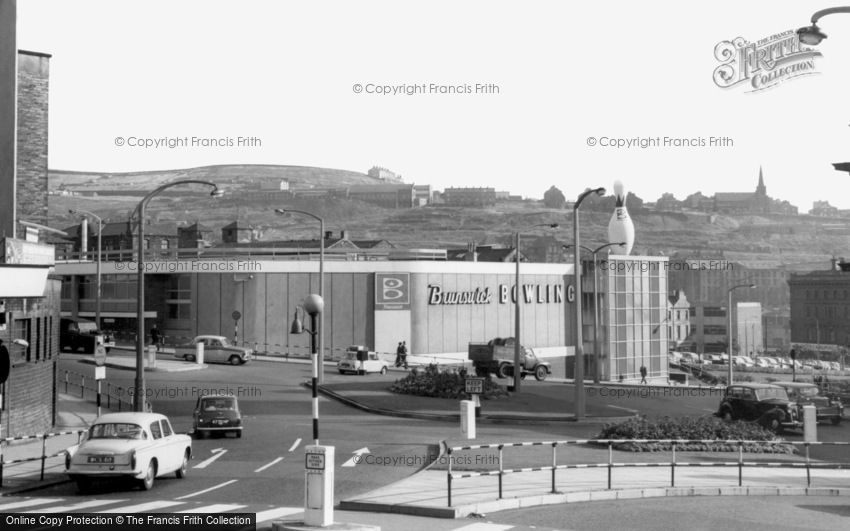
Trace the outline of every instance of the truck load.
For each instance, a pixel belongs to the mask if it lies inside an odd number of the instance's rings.
[[[477,376],[485,377],[492,373],[501,379],[513,375],[514,365],[515,341],[513,337],[508,338],[495,338],[485,343],[469,342],[468,353],[468,359],[472,361]],[[543,381],[551,372],[551,364],[538,359],[531,348],[520,346],[521,379],[532,373],[537,381]]]

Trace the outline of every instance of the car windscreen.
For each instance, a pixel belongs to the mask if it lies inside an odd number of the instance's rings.
[[[93,333],[97,331],[96,323],[92,322],[77,322],[79,332],[84,333]]]
[[[143,429],[138,425],[130,423],[102,423],[94,425],[90,428],[89,439],[142,439]]]
[[[230,397],[218,397],[216,398],[204,398],[202,402],[201,408],[206,411],[225,410],[231,410],[236,409],[236,402],[234,398]]]
[[[802,387],[794,389],[795,394],[803,398],[812,398],[818,396],[820,390],[816,387],[812,386],[813,387]]]
[[[770,388],[758,389],[757,393],[759,400],[774,399],[779,399],[788,400],[788,396],[786,390],[783,388],[778,387],[776,388]]]

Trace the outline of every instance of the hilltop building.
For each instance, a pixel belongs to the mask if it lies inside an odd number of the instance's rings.
[[[496,202],[496,189],[488,187],[460,187],[456,188],[452,187],[444,190],[442,195],[442,199],[446,205],[453,206],[466,206],[479,207],[494,206]]]

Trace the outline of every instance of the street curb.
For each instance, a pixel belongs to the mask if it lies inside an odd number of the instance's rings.
[[[328,397],[355,408],[369,413],[404,418],[411,418],[423,420],[444,420],[460,421],[460,413],[423,413],[391,409],[377,408],[363,404],[355,400],[339,394],[323,386],[318,386],[318,392]],[[529,424],[548,424],[554,422],[569,422],[578,425],[594,425],[625,421],[635,416],[605,417],[587,417],[583,420],[579,421],[573,418],[540,416],[533,417],[515,416],[508,414],[483,415],[476,420],[481,423],[497,424],[507,422]],[[302,387],[311,388],[311,382],[303,382]]]
[[[340,510],[371,512],[381,512],[428,517],[458,519],[474,514],[482,514],[537,506],[596,501],[607,501],[666,497],[719,496],[850,496],[850,488],[760,486],[744,487],[694,487],[661,487],[638,489],[627,489],[579,491],[564,493],[552,493],[441,508],[437,507],[402,505],[353,501],[344,501],[340,503]]]
[[[29,492],[62,484],[71,482],[70,478],[58,478],[54,480],[47,480],[20,487],[8,489],[5,487],[1,488],[2,493],[0,497],[15,495]]]
[[[207,364],[200,365],[192,363],[187,365],[186,367],[172,368],[164,368],[156,367],[152,368],[148,367],[144,368],[145,372],[184,372],[208,368]],[[110,368],[121,370],[136,371],[136,367],[118,364],[107,361],[103,365]],[[86,364],[94,365],[97,363],[92,359],[79,359],[78,362]]]

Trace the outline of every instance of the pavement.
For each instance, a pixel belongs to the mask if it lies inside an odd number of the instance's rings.
[[[447,518],[460,518],[504,510],[548,504],[673,496],[777,495],[800,496],[850,496],[850,474],[847,469],[805,468],[805,459],[791,454],[744,454],[739,470],[737,452],[676,452],[676,467],[672,466],[670,452],[626,453],[586,444],[558,446],[556,460],[549,445],[524,446],[515,451],[530,451],[536,466],[526,467],[529,458],[507,453],[493,462],[493,449],[468,449],[469,445],[510,443],[514,441],[456,439],[441,441],[441,455],[427,468],[401,481],[340,501],[340,511],[361,511]],[[71,432],[46,438],[42,436],[2,444],[3,462],[36,457],[32,460],[2,465],[2,495],[26,492],[65,481],[63,448],[77,443],[77,430],[84,429],[97,417],[94,402],[60,392],[58,420],[53,432]],[[393,394],[386,391],[387,381],[371,382],[354,378],[350,381],[324,384],[321,391],[328,397],[373,413],[445,420],[458,417],[458,401]],[[576,422],[570,415],[539,415],[567,409],[551,399],[545,406],[535,406],[536,401],[489,400],[484,402],[480,421],[499,422],[543,421],[548,422]],[[619,419],[588,410],[589,417],[582,422],[601,423]],[[308,359],[287,359],[259,356],[257,362],[310,363]],[[157,366],[167,371],[173,362],[177,370],[188,362],[157,360]],[[123,366],[135,360],[113,356],[107,362]],[[451,480],[447,464],[450,447],[455,460]],[[545,469],[555,462],[558,466],[555,471]],[[42,447],[50,457],[41,460]],[[607,466],[612,455],[614,466]]]

